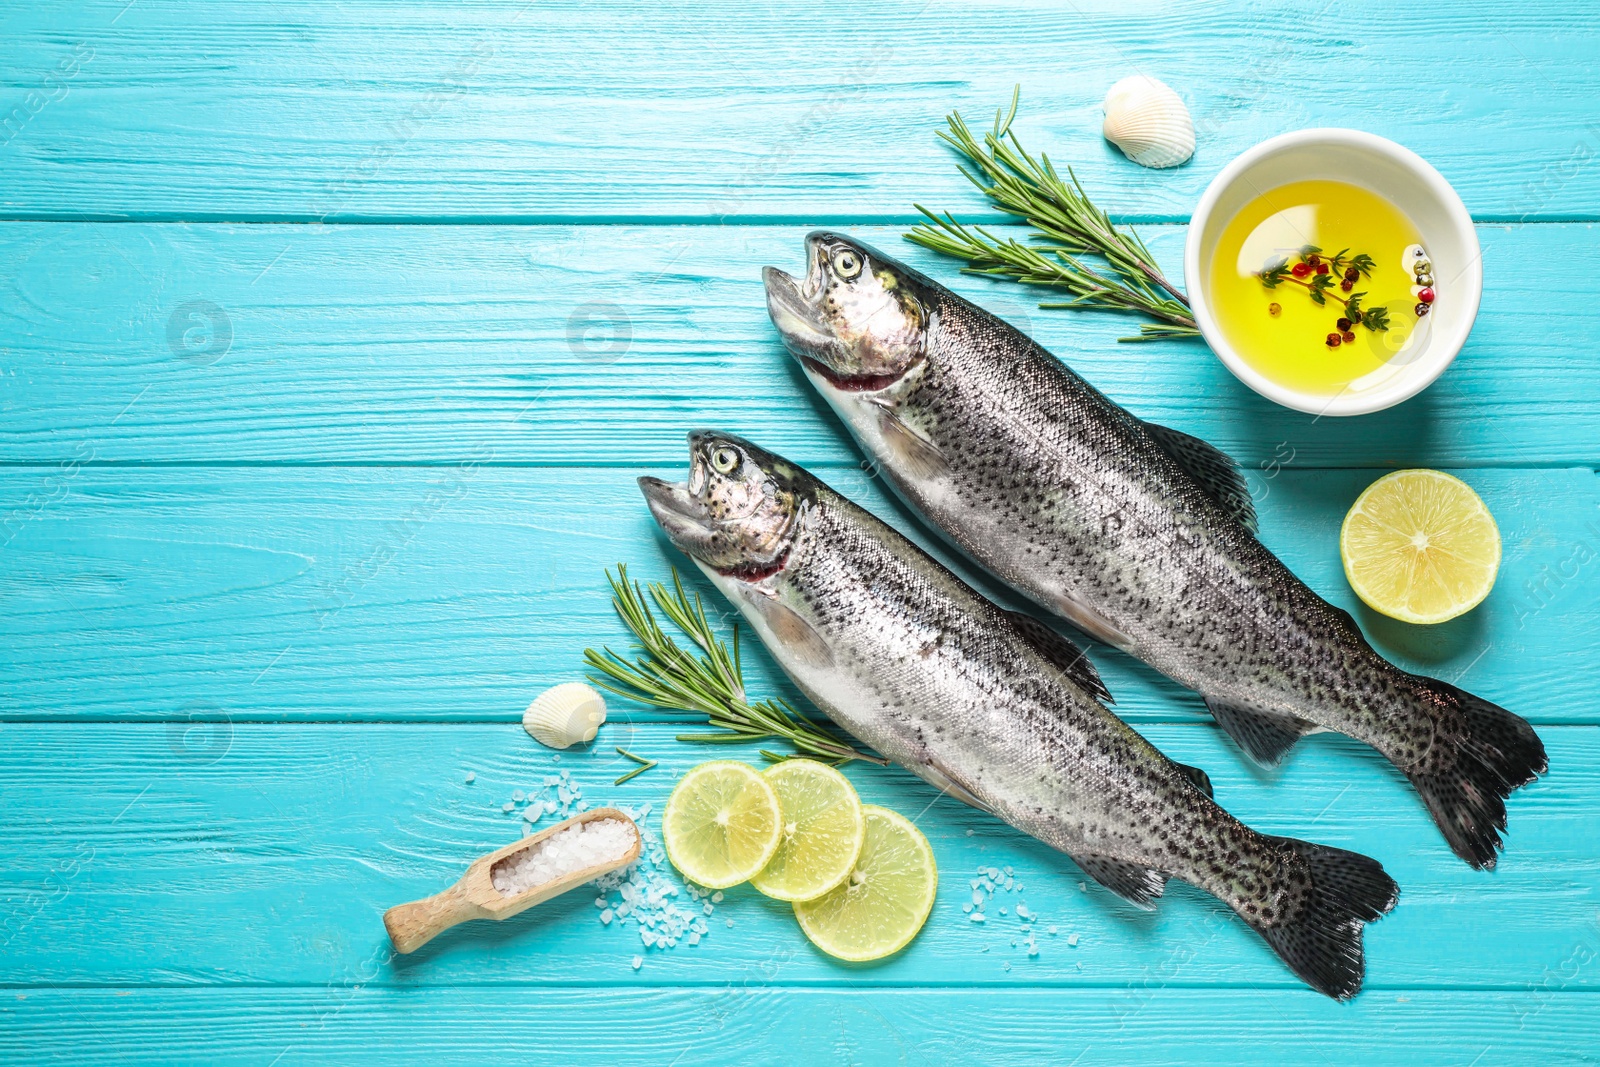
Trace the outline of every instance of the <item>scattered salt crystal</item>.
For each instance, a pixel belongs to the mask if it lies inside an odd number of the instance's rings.
[[[602,896],[595,899],[594,903],[597,908],[605,908],[607,902],[605,897]]]
[[[1007,914],[1007,909],[1003,905],[1000,909],[999,913],[1003,916]]]
[[[1012,966],[1010,961],[1004,961],[1002,965],[1004,971],[1010,971]]]
[[[713,905],[708,902],[703,905],[703,911],[705,915],[711,915],[715,910]]]
[[[989,867],[987,870],[987,876],[991,881],[998,882],[1001,878],[1001,873],[999,869],[994,867]]]
[[[525,793],[521,790],[515,790],[512,795],[513,802],[522,802],[525,798]]]
[[[469,771],[464,780],[468,783],[474,782],[476,777],[475,772]]]
[[[579,870],[620,861],[633,847],[637,839],[635,828],[624,820],[610,818],[593,820],[564,829],[533,846],[513,854],[497,862],[491,870],[491,879],[497,891],[506,896],[514,896]],[[604,906],[604,896],[596,904]]]
[[[552,757],[553,761],[559,762],[561,760],[561,756],[558,754],[553,754]]]
[[[1053,924],[1048,927],[1048,934],[1052,936],[1057,935],[1058,931],[1058,927],[1054,924]]]
[[[975,906],[983,903],[984,897],[981,889],[974,889],[972,896],[972,902]]]
[[[980,911],[975,911],[970,916],[970,922],[981,924],[986,922],[986,916]]]
[[[632,959],[631,964],[633,969],[637,971],[642,967],[643,957],[636,954]]]
[[[509,801],[504,803],[502,807],[502,811],[508,813],[512,811],[514,806],[513,803]]]
[[[734,921],[731,917],[726,920],[726,926],[730,928],[734,927]]]
[[[697,931],[690,933],[687,940],[689,945],[694,946],[700,944],[701,934]]]
[[[724,893],[720,890],[713,893],[711,899],[713,903],[721,903],[724,899]]]
[[[1082,881],[1077,883],[1078,890],[1081,892],[1086,892],[1087,888],[1086,883]]]
[[[1067,945],[1075,947],[1079,942],[1079,935],[1075,932],[1068,936],[1067,941]]]
[[[1008,866],[1003,867],[1003,871],[1006,876],[1009,877],[1013,875],[1014,871],[1012,866],[1006,865]]]
[[[962,905],[962,909],[964,913],[972,913],[974,905],[971,903],[966,903]]]
[[[1016,908],[1016,914],[1021,919],[1026,920],[1031,917],[1031,913],[1024,903],[1019,903]]]
[[[606,908],[601,912],[599,917],[602,924],[609,925],[615,917],[613,910],[610,908]]]
[[[968,837],[974,836],[976,830],[969,828],[965,832]]]

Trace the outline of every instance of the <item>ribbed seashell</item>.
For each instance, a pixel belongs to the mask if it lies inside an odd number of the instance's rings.
[[[592,740],[606,719],[606,708],[602,696],[587,684],[575,682],[558,685],[544,692],[529,705],[523,716],[523,726],[534,739],[551,748],[564,749],[574,744]]]
[[[1103,136],[1119,147],[1130,160],[1149,168],[1167,168],[1179,165],[1191,158],[1196,146],[1194,126],[1188,110],[1177,93],[1161,81],[1142,75],[1134,75],[1120,81],[1108,92],[1104,104]]]

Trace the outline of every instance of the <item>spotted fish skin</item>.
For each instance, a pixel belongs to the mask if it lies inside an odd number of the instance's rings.
[[[808,237],[809,269],[804,283],[767,268],[768,311],[807,374],[903,500],[976,562],[1033,601],[1201,694],[1223,727],[1260,763],[1274,764],[1304,733],[1332,729],[1372,745],[1412,779],[1455,852],[1477,868],[1495,865],[1509,792],[1546,770],[1544,746],[1522,718],[1445,683],[1404,672],[1375,653],[1349,614],[1326,602],[1295,577],[1254,535],[1254,510],[1237,466],[1203,441],[1138,420],[1013,327],[883,254],[840,234],[820,233]]]
[[[656,519],[738,609],[795,684],[840,726],[933,786],[994,815],[1076,859],[1094,878],[1146,907],[1172,875],[1216,895],[1257,928],[1304,979],[1332,997],[1352,996],[1362,982],[1361,925],[1391,908],[1398,890],[1376,862],[1353,853],[1256,833],[1212,801],[1203,774],[1170,761],[1103,705],[1098,678],[1077,649],[1052,631],[1043,637],[991,603],[897,532],[799,468],[732,435],[692,435],[693,470],[686,487],[640,479]]]

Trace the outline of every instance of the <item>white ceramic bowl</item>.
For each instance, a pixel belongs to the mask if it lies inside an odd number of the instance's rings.
[[[1270,138],[1243,153],[1217,175],[1198,202],[1188,231],[1184,259],[1185,284],[1200,330],[1214,352],[1235,376],[1260,394],[1287,407],[1321,415],[1357,415],[1381,410],[1410,398],[1437,379],[1463,346],[1478,311],[1482,290],[1481,253],[1471,218],[1459,197],[1438,171],[1415,153],[1385,138],[1355,130],[1315,127]],[[1270,380],[1248,364],[1222,334],[1210,309],[1207,289],[1210,260],[1225,226],[1242,207],[1262,193],[1291,182],[1321,179],[1347,182],[1380,194],[1414,222],[1434,267],[1436,299],[1429,312],[1427,333],[1397,358],[1405,365],[1367,390],[1349,389],[1333,397],[1302,393]]]

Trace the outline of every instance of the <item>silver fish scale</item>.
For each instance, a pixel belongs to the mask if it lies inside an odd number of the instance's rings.
[[[821,486],[805,514],[787,565],[770,582],[776,601],[798,614],[825,643],[832,657],[824,667],[799,661],[781,643],[772,650],[803,691],[845,729],[940,789],[955,780],[1006,822],[1071,855],[1108,857],[1175,875],[1210,892],[1267,925],[1295,898],[1298,866],[1278,848],[1231,816],[1185,780],[1172,763],[1035,650],[991,604],[863,510]]]
[[[938,447],[949,467],[928,478],[915,477],[883,456],[893,486],[987,569],[1050,609],[1073,617],[1075,603],[1114,623],[1112,642],[1207,696],[1297,716],[1367,741],[1403,767],[1416,763],[1432,745],[1434,723],[1396,712],[1407,705],[1392,696],[1406,677],[1376,655],[1342,616],[1308,590],[1253,535],[1205,494],[1134,418],[1025,336],[947,292],[938,294],[925,362],[890,390],[898,417]]]

